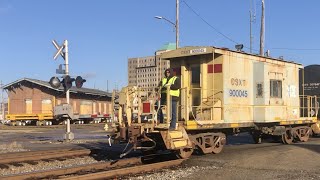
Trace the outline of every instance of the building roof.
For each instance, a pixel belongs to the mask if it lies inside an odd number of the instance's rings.
[[[24,81],[30,82],[38,85],[46,87],[50,89],[52,89],[56,91],[64,91],[64,89],[62,85],[61,85],[59,89],[56,89],[50,86],[49,82],[35,79],[27,78],[23,78],[15,81],[4,86],[2,87],[5,89],[7,89],[13,85],[18,84]],[[70,93],[82,93],[90,95],[106,96],[111,97],[112,95],[112,94],[105,91],[100,90],[96,89],[84,88],[77,88],[73,86],[69,89],[70,91]]]

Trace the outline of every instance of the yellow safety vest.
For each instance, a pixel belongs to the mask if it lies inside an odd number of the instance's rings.
[[[162,81],[162,87],[165,87],[166,84],[173,84],[174,84],[174,83],[177,78],[178,77],[174,76],[169,80],[169,82],[167,83],[167,78],[163,78]],[[180,92],[179,88],[178,90],[171,90],[170,88],[170,95],[172,96],[179,97],[180,93]],[[163,90],[162,93],[166,93],[166,90]]]

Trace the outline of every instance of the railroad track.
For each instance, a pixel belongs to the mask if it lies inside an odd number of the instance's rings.
[[[106,162],[96,163],[88,165],[83,165],[79,166],[60,169],[32,172],[33,173],[27,173],[5,176],[0,177],[7,180],[38,179],[104,179],[132,174],[139,174],[144,172],[148,172],[161,169],[179,165],[184,161],[182,159],[174,160],[169,160],[161,162],[154,162],[157,155],[151,155],[151,156],[122,159]]]
[[[92,151],[88,149],[56,149],[58,150],[53,150],[33,151],[22,152],[16,153],[12,153],[0,154],[0,165],[10,164],[21,163],[27,162],[34,163],[37,161],[53,159],[64,158],[73,157],[86,156],[90,155]]]

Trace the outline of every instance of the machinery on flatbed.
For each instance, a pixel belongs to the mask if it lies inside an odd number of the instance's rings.
[[[266,135],[280,140],[286,144],[290,144],[296,141],[308,141],[311,130],[311,126],[317,123],[317,116],[319,107],[316,96],[299,95],[299,71],[303,66],[295,62],[249,54],[244,52],[221,48],[204,46],[205,47],[186,47],[161,54],[161,60],[169,60],[171,67],[181,82],[180,99],[178,106],[178,127],[172,131],[168,129],[171,117],[170,100],[168,95],[166,106],[155,106],[159,101],[159,94],[155,88],[125,87],[112,99],[118,105],[118,118],[105,126],[107,130],[113,132],[112,136],[115,140],[129,142],[133,147],[121,155],[124,156],[132,150],[141,150],[146,153],[159,150],[167,150],[174,151],[181,158],[188,158],[195,150],[204,153],[220,153],[226,143],[226,135],[242,132],[250,132],[255,142],[259,144]],[[165,112],[165,123],[160,123],[156,116],[160,108]]]

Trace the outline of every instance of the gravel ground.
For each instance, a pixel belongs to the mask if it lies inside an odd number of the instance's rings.
[[[11,142],[13,143],[5,144],[1,144],[0,147],[0,154],[12,152],[18,152],[29,151],[29,149],[25,149],[21,143],[15,142]]]
[[[31,165],[26,163],[22,163],[23,166],[19,166],[9,165],[9,167],[10,168],[0,169],[0,175],[4,176],[7,175],[25,173],[39,171],[54,169],[76,166],[82,165],[89,164],[97,163],[98,161],[91,157],[86,157],[88,156],[84,157],[72,159],[69,159],[64,161],[60,161],[56,160],[48,162],[42,161],[41,161],[36,165]]]
[[[204,171],[210,171],[215,170],[221,168],[219,167],[213,166],[201,167],[197,166],[193,166],[191,167],[184,167],[176,169],[166,169],[160,172],[152,173],[135,177],[130,177],[127,179],[132,180],[146,180],[144,179],[151,180],[171,180],[184,179],[190,176],[191,175]]]

